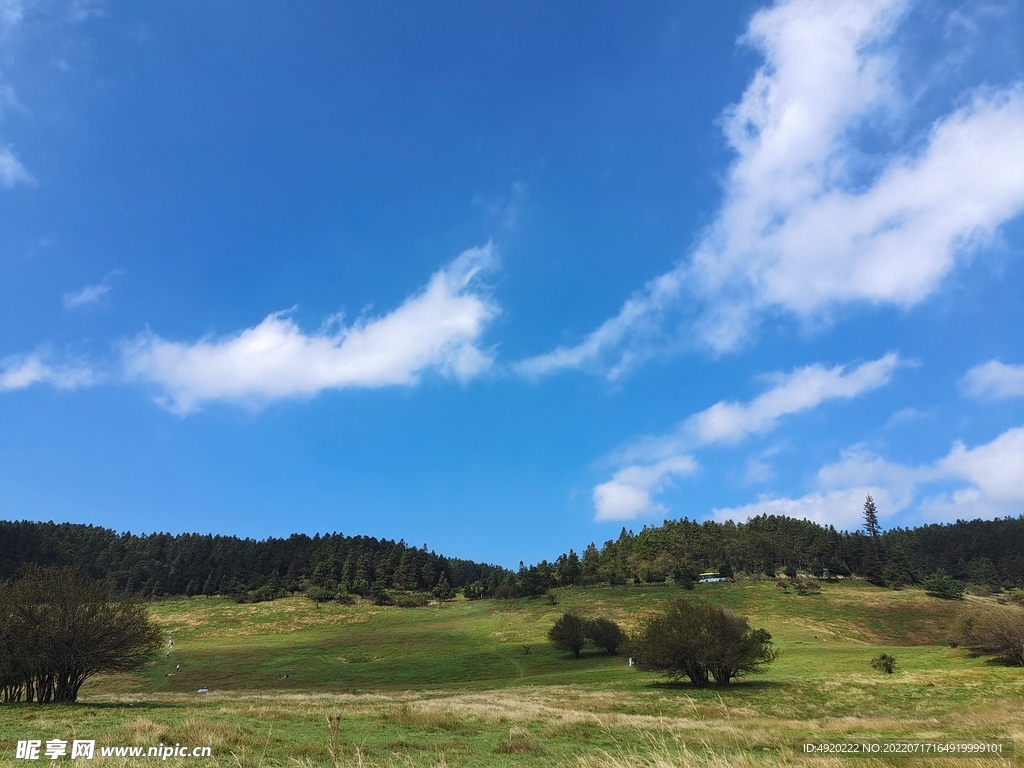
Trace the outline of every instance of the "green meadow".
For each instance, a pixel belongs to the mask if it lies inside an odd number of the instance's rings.
[[[554,606],[545,600],[455,601],[418,608],[320,604],[298,596],[254,605],[201,597],[153,603],[153,619],[175,640],[170,659],[164,653],[139,672],[90,680],[75,706],[3,705],[0,709],[0,763],[30,765],[14,756],[18,739],[95,739],[98,745],[211,745],[213,758],[165,760],[168,765],[270,766],[578,766],[582,768],[665,768],[669,766],[1024,765],[1024,671],[946,645],[960,603],[931,598],[919,590],[888,591],[855,581],[824,584],[821,594],[782,593],[771,581],[740,581],[682,590],[671,586],[561,589]],[[769,630],[782,655],[764,674],[742,677],[725,689],[696,690],[629,667],[626,659],[587,648],[578,661],[551,648],[544,636],[563,611],[613,618],[627,629],[679,594],[723,604]],[[1018,740],[1016,758],[830,757],[802,754],[798,743],[851,741],[970,742]],[[888,676],[871,669],[870,660],[883,651],[898,657],[898,671]],[[154,758],[100,758],[93,759],[112,766],[154,763]]]

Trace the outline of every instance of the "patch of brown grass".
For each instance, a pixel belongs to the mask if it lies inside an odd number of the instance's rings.
[[[514,727],[510,729],[508,737],[499,744],[496,751],[500,754],[513,755],[518,755],[530,753],[538,754],[543,753],[544,749],[540,742],[529,732],[520,728]]]

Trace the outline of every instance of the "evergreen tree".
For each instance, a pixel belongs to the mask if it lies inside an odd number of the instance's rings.
[[[370,598],[375,605],[382,606],[393,605],[393,600],[386,591],[385,586],[381,580],[376,580],[370,588]]]
[[[581,568],[580,559],[571,548],[563,564],[563,567],[558,569],[559,582],[564,586],[573,585],[577,583],[580,577]]]
[[[582,559],[580,571],[580,582],[584,585],[590,585],[598,583],[600,579],[598,571],[600,555],[594,543],[590,543],[586,548]]]
[[[455,591],[450,584],[446,574],[442,571],[437,584],[432,591],[432,596],[440,600],[445,601],[454,599],[455,595]]]
[[[953,579],[942,568],[938,568],[933,574],[922,579],[922,584],[929,594],[947,599],[961,599],[964,592],[964,585],[960,582]]]
[[[883,579],[886,586],[897,591],[914,580],[905,553],[899,544],[893,546],[888,555],[883,570]]]
[[[672,579],[675,584],[681,586],[689,590],[694,588],[695,583],[699,577],[699,573],[691,566],[684,562],[673,568]]]
[[[879,525],[876,506],[870,494],[866,496],[864,507],[864,529],[872,539],[877,539],[881,530]]]
[[[997,592],[1001,585],[1001,579],[998,571],[992,562],[988,557],[982,557],[970,561],[965,568],[968,582],[973,585],[989,592]]]
[[[880,585],[884,583],[883,567],[878,554],[878,548],[873,540],[869,542],[862,562],[861,571],[861,575],[869,582],[876,585]]]

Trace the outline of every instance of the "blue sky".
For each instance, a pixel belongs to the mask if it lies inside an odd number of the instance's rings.
[[[1021,2],[930,3],[889,0],[692,3],[249,3],[118,3],[0,0],[0,515],[6,518],[84,522],[135,531],[198,531],[257,537],[330,531],[403,539],[448,554],[515,566],[676,517],[733,519],[778,512],[854,529],[866,493],[874,494],[884,527],[1024,513],[1024,12]]]

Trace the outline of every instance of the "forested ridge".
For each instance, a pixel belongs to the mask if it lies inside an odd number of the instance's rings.
[[[135,535],[89,525],[0,520],[0,579],[13,577],[23,565],[78,565],[93,577],[113,577],[119,586],[149,595],[229,595],[244,599],[267,599],[317,586],[333,592],[369,596],[382,590],[431,591],[443,581],[472,598],[539,595],[556,586],[692,580],[698,572],[725,568],[750,574],[772,575],[787,568],[817,575],[855,575],[892,586],[917,583],[940,567],[955,579],[1001,586],[1024,585],[1024,517],[925,525],[914,529],[894,528],[874,536],[863,532],[842,532],[804,520],[763,515],[743,523],[681,520],[646,527],[636,534],[623,528],[617,539],[586,547],[581,556],[572,550],[554,559],[514,570],[441,555],[405,543],[362,536],[295,534],[285,539],[273,538],[259,541],[231,536],[162,533]]]
[[[443,572],[448,582],[458,588],[474,582],[504,578],[511,573],[505,568],[444,556],[404,543],[364,536],[294,534],[287,538],[243,539],[233,536],[159,533],[139,535],[88,525],[46,522],[0,521],[0,579],[13,577],[22,565],[58,566],[77,565],[96,578],[112,576],[120,587],[150,595],[239,595],[260,590],[255,599],[275,597],[283,593],[303,590],[311,584],[368,595],[375,584],[400,590],[429,590],[436,586]]]

